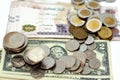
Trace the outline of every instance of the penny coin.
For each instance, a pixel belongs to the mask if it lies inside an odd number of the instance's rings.
[[[80,47],[80,49],[78,50],[83,52],[87,50],[88,49],[86,44],[81,44]]]
[[[102,27],[100,31],[99,30],[98,35],[101,39],[106,39],[104,40],[111,38],[112,34],[113,34],[111,29],[107,27]]]
[[[87,30],[93,33],[94,33],[100,30],[102,26],[102,22],[98,19],[91,19],[87,21],[86,26]]]
[[[91,72],[91,68],[89,67],[88,63],[86,63],[83,69],[82,74],[84,74],[85,75],[90,73]]]
[[[13,65],[15,67],[21,67],[25,65],[25,62],[22,55],[17,55],[15,56],[11,59],[12,66]]]
[[[100,66],[100,60],[96,58],[92,58],[94,59],[90,59],[89,62],[89,66],[93,69],[98,69]]]
[[[88,60],[89,60],[96,57],[96,53],[91,50],[88,50],[85,52]]]
[[[56,65],[53,71],[55,73],[59,74],[63,72],[65,70],[66,66],[63,60],[56,60]]]
[[[85,42],[85,44],[92,44],[94,42],[94,38],[93,37],[89,35]]]
[[[78,49],[79,47],[79,42],[76,40],[72,40],[68,41],[65,45],[66,49],[70,51],[74,51]]]
[[[45,70],[40,69],[40,66],[38,65],[34,67],[30,70],[30,72],[31,76],[36,79],[39,79],[44,77],[45,75]]]
[[[52,68],[55,64],[55,60],[51,57],[46,57],[42,60],[40,68],[41,67],[43,69],[48,69]]]
[[[96,47],[96,43],[95,42],[89,45],[87,45],[89,50],[94,50]]]
[[[76,61],[76,59],[72,56],[63,56],[59,59],[62,60],[63,60],[66,66],[66,68],[71,68],[75,65]]]

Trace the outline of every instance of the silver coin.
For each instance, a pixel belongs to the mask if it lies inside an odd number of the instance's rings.
[[[91,50],[88,50],[85,52],[88,60],[89,60],[96,57],[96,53]]]
[[[116,2],[115,1],[117,0],[103,0],[110,3]]]
[[[44,49],[45,53],[46,58],[50,53],[50,49],[47,45],[41,44],[40,47]]]
[[[85,40],[79,40],[77,41],[81,44],[85,42]]]
[[[85,75],[90,73],[91,72],[91,68],[89,67],[88,63],[86,63],[82,72],[82,74],[84,74]]]
[[[84,65],[81,61],[81,64],[78,69],[73,72],[77,74],[81,72],[82,72],[82,71],[84,67]]]
[[[89,50],[93,50],[97,48],[95,47],[97,47],[95,42],[87,46]]]
[[[38,65],[34,67],[30,70],[30,73],[33,78],[40,79],[44,77],[45,75],[45,70],[40,69],[40,66]]]
[[[90,59],[89,62],[89,66],[93,69],[98,69],[100,66],[100,60],[96,58],[92,58],[94,59]]]
[[[64,72],[64,71],[66,67],[66,66],[63,60],[56,60],[56,65],[53,71],[55,73],[59,74],[63,72]]]
[[[40,68],[41,67],[43,69],[48,69],[52,68],[55,64],[55,60],[51,57],[46,57],[42,60]]]
[[[78,69],[80,65],[81,65],[80,60],[76,59],[76,62],[74,66],[69,69],[69,70],[73,71]]]
[[[79,51],[82,51],[83,52],[87,50],[88,48],[86,44],[81,44],[80,47]]]
[[[76,62],[76,59],[72,56],[63,56],[59,59],[62,60],[63,60],[66,66],[66,68],[70,68],[74,66]]]
[[[66,49],[70,51],[74,51],[78,49],[80,44],[79,43],[77,40],[72,40],[68,41],[65,45]]]
[[[80,60],[83,64],[85,64],[87,56],[86,55],[86,54],[80,51],[77,51],[73,53],[73,55],[76,59]]]
[[[94,40],[93,36],[91,36],[89,35],[85,42],[85,44],[91,44],[95,41]]]
[[[12,66],[13,65],[15,67],[21,67],[25,65],[25,62],[22,55],[17,55],[15,56],[11,59]]]

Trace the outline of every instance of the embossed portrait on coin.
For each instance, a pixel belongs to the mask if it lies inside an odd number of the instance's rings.
[[[51,54],[51,55],[54,59],[58,59],[63,56],[67,55],[67,53],[65,49],[63,47],[59,46],[54,46],[50,48]]]

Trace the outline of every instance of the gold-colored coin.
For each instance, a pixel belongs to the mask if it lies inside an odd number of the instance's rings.
[[[87,7],[94,10],[95,9],[99,9],[100,8],[100,4],[96,1],[89,1],[86,5]]]
[[[112,33],[113,34],[111,29],[107,27],[102,27],[100,31],[99,30],[98,35],[101,39],[106,39],[104,40],[109,39],[112,37]]]

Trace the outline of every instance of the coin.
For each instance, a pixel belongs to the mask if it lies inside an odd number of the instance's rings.
[[[41,67],[43,69],[48,69],[52,68],[55,64],[55,60],[51,57],[46,57],[42,60],[40,68]]]
[[[92,10],[100,9],[100,4],[96,1],[88,1],[86,5],[89,9],[94,9]]]
[[[80,49],[78,50],[83,52],[87,50],[88,49],[86,44],[81,44],[80,47]]]
[[[78,14],[71,16],[70,19],[70,23],[74,26],[79,27],[84,25],[85,23],[85,21],[81,19],[76,15]]]
[[[109,41],[109,37],[110,39],[113,34],[111,29],[107,27],[102,27],[100,31],[98,32],[98,36],[102,39],[106,39],[104,40],[108,39]]]
[[[77,74],[81,72],[82,72],[83,68],[84,70],[84,65],[81,61],[81,64],[77,70],[73,71],[73,72]]]
[[[45,53],[45,57],[47,57],[50,53],[50,49],[47,45],[41,44],[40,47],[44,49]]]
[[[85,19],[91,16],[92,15],[92,11],[86,8],[80,8],[78,11],[78,16],[81,18]]]
[[[116,2],[115,1],[117,0],[103,0],[110,3]]]
[[[56,65],[53,71],[55,73],[59,74],[63,72],[65,70],[66,66],[63,60],[56,60]]]
[[[84,43],[86,41],[84,40],[78,40],[80,44]]]
[[[86,46],[88,47],[89,50],[94,50],[96,47],[96,43],[95,42],[91,44]]]
[[[75,65],[76,61],[76,59],[72,56],[63,56],[59,59],[62,60],[63,60],[65,64],[66,68],[71,68]]]
[[[89,66],[93,69],[98,69],[100,66],[100,60],[96,58],[93,58],[89,60]]]
[[[88,61],[89,60],[96,57],[96,53],[91,50],[87,50],[85,53],[87,57]]]
[[[75,28],[72,33],[73,33],[73,36],[77,39],[78,39],[82,40],[87,38],[88,34],[83,28]]]
[[[89,67],[88,63],[86,63],[83,69],[82,74],[84,74],[85,75],[90,73],[91,72],[91,68]]]
[[[79,42],[76,40],[72,40],[68,41],[65,45],[66,49],[70,51],[74,51],[78,49],[79,47]]]
[[[25,65],[25,62],[22,55],[17,55],[15,56],[11,59],[12,66],[13,65],[15,67],[21,67]]]
[[[34,63],[36,63],[36,64],[42,61],[45,57],[45,52],[43,48],[39,47],[34,47],[36,48],[33,48],[28,51],[28,56],[27,54],[28,59]]]
[[[102,26],[102,22],[98,19],[91,19],[87,21],[86,26],[87,30],[93,33],[94,33],[100,30]]]
[[[74,30],[76,27],[72,25],[70,25],[69,27],[69,31],[72,35],[74,32]]]
[[[94,42],[94,38],[93,37],[89,35],[85,42],[85,44],[92,44]]]
[[[33,78],[40,79],[44,77],[45,75],[45,70],[40,69],[40,66],[38,65],[34,67],[30,70],[30,73]]]
[[[80,5],[78,4],[82,4],[86,1],[84,0],[71,0],[73,4]]]
[[[77,70],[81,64],[80,61],[81,60],[76,59],[76,62],[74,66],[68,69],[71,71]]]
[[[93,15],[88,18],[88,20],[93,19],[100,19],[98,20],[102,21],[101,16],[98,14],[95,12],[93,12],[97,14],[95,14]]]
[[[86,56],[87,58],[86,54],[80,51],[77,51],[73,53],[73,55],[76,59],[80,60],[84,65],[86,61]]]

